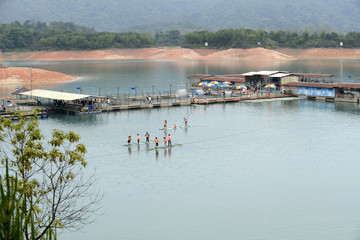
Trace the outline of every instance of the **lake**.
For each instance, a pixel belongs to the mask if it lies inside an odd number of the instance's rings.
[[[360,111],[359,105],[348,103],[333,103],[299,100],[256,103],[247,102],[128,111],[75,116],[55,115],[40,121],[43,133],[48,136],[53,128],[72,130],[80,134],[88,150],[87,157],[89,173],[96,168],[97,186],[103,193],[101,215],[94,217],[94,222],[77,232],[62,232],[58,239],[115,239],[136,240],[140,239],[159,240],[239,239],[300,240],[338,239],[349,240],[360,238],[360,170],[359,151],[360,127],[359,123]],[[186,76],[197,74],[231,74],[262,70],[285,70],[296,72],[335,74],[334,81],[353,82],[360,78],[360,61],[319,61],[315,61],[273,62],[220,62],[168,61],[14,62],[4,64],[8,66],[28,66],[61,72],[79,77],[79,80],[48,88],[76,93],[79,85],[84,94],[119,95],[132,92],[131,87],[137,85],[137,94],[155,91],[186,88]],[[173,143],[184,144],[170,150],[148,151],[146,145],[123,147],[129,134],[135,139],[138,132],[144,140],[145,131],[149,131],[151,137],[163,138],[164,132],[159,130],[166,118],[170,126],[182,124],[183,117],[188,117],[190,128],[185,129],[169,130]]]

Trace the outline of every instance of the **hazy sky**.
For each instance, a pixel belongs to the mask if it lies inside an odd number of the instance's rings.
[[[17,20],[21,22],[28,20],[42,21],[46,22],[57,21],[71,22],[89,27],[94,27],[98,30],[117,31],[128,29],[135,25],[158,24],[170,25],[174,23],[187,22],[201,26],[213,28],[238,28],[287,29],[308,26],[325,26],[331,29],[343,31],[360,31],[359,21],[360,17],[360,0],[301,0],[278,0],[274,1],[268,0],[178,0],[110,0],[101,1],[95,0],[0,0],[0,23],[7,23]]]

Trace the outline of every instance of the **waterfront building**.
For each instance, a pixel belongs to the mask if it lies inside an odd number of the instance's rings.
[[[280,91],[283,84],[295,82],[313,82],[317,83],[322,81],[323,82],[331,82],[334,75],[328,74],[297,73],[293,73],[286,71],[258,71],[256,72],[249,72],[241,74],[223,75],[211,75],[199,74],[193,75],[188,77],[191,86],[195,88],[199,86],[197,85],[202,82],[209,83],[213,81],[216,81],[220,83],[227,81],[231,82],[235,85],[245,85],[249,89],[261,89],[267,85],[274,85],[276,90]]]
[[[333,101],[346,102],[350,102],[359,103],[360,99],[360,84],[350,83],[326,83],[304,82],[292,82],[288,83],[282,84],[282,89],[284,93],[290,93],[293,95],[309,99],[318,100]]]

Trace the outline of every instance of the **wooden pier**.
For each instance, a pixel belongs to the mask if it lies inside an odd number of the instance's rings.
[[[49,106],[46,104],[43,106],[50,112],[60,112],[68,114],[93,114],[103,112],[147,109],[169,107],[185,106],[196,105],[196,104],[201,105],[225,103],[232,103],[236,102],[266,99],[270,99],[285,98],[292,97],[292,95],[279,94],[263,95],[251,94],[253,95],[247,95],[231,97],[208,96],[201,98],[196,101],[189,97],[177,98],[173,95],[161,96],[154,96],[152,103],[145,103],[143,98],[137,97],[117,99],[112,99],[108,104],[107,102],[95,104],[94,106],[90,106],[78,104],[64,104],[64,106],[59,107]]]
[[[290,94],[277,93],[265,94],[249,92],[247,93],[224,91],[217,91],[212,93],[196,95],[195,99],[185,91],[184,94],[163,94],[148,96],[133,96],[125,95],[124,97],[98,96],[59,92],[39,89],[21,93],[20,95],[35,97],[42,99],[47,99],[50,101],[37,101],[38,105],[45,109],[49,113],[53,112],[69,114],[93,114],[103,112],[158,108],[165,107],[188,106],[196,104],[203,105],[207,104],[226,103],[257,100],[257,101],[292,97],[294,96]]]

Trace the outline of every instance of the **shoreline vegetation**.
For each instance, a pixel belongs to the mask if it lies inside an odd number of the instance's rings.
[[[249,49],[259,47],[272,50],[285,48],[294,49],[325,48],[338,48],[353,49],[360,48],[360,32],[350,32],[342,34],[334,32],[313,32],[305,31],[299,32],[294,32],[282,30],[258,30],[242,28],[230,29],[223,29],[212,32],[203,30],[183,33],[178,29],[158,32],[154,35],[144,32],[98,32],[94,29],[76,25],[70,22],[51,22],[48,24],[44,22],[26,21],[23,23],[17,21],[7,24],[0,24],[0,49],[5,52],[18,51],[75,51],[113,49],[130,49],[155,48],[168,46],[192,49],[213,49],[217,50],[240,49]]]

